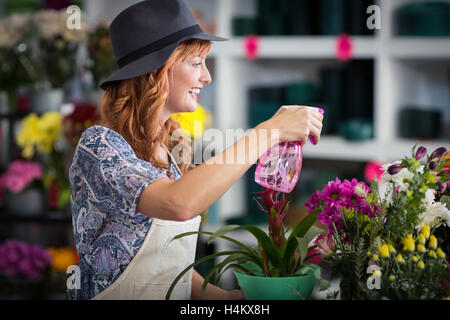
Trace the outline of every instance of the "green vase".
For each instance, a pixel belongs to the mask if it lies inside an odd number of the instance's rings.
[[[317,282],[317,281],[312,272],[307,272],[306,275],[294,277],[264,277],[261,272],[255,272],[256,276],[249,275],[237,270],[233,270],[233,271],[246,300],[292,300],[309,299]],[[314,268],[320,268],[315,265],[310,265]],[[246,267],[251,264],[245,264]],[[253,267],[251,270],[255,270]]]

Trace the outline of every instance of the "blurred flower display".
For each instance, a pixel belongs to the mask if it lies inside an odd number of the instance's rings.
[[[116,64],[113,49],[111,44],[108,25],[105,22],[94,27],[88,34],[88,51],[90,60],[87,65],[87,67],[92,73],[95,85],[98,86],[102,80],[103,80],[115,70]]]
[[[71,29],[66,26],[67,14],[65,10],[40,10],[34,14],[33,19],[36,28],[39,53],[35,58],[35,64],[38,66],[41,77],[42,87],[62,88],[67,81],[75,74],[76,68],[76,57],[77,51],[81,42],[86,39],[87,31],[83,19],[83,15],[81,15],[82,21],[80,29],[75,28]]]
[[[202,106],[203,105],[198,104],[198,106],[195,112],[176,113],[171,116],[171,118],[177,120],[180,124],[180,128],[186,130],[190,134],[191,138],[197,138],[202,136],[205,129],[207,127],[211,124],[212,117],[210,111]]]
[[[16,160],[9,165],[8,170],[4,174],[0,176],[0,189],[5,189],[11,192],[16,193],[22,192],[25,189],[31,185],[33,181],[37,180],[41,180],[43,176],[42,166],[38,163],[30,161],[22,160]]]
[[[29,160],[35,156],[39,161],[43,163],[45,172],[44,179],[45,186],[49,192],[49,199],[52,200],[54,193],[58,193],[55,200],[49,202],[50,208],[64,209],[70,200],[70,194],[69,183],[66,171],[67,149],[66,142],[64,138],[62,125],[63,119],[61,113],[57,112],[48,112],[39,117],[34,112],[22,120],[21,127],[16,136],[16,142],[22,149],[22,155]]]
[[[15,106],[15,95],[17,88],[21,85],[25,85],[33,83],[36,79],[37,73],[32,61],[32,46],[31,42],[32,34],[32,16],[29,14],[13,14],[0,20],[0,90],[6,91],[8,95],[10,105]]]

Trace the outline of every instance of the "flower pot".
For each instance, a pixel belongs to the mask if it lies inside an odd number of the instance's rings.
[[[51,89],[38,91],[34,91],[31,95],[30,106],[31,111],[40,114],[51,111],[59,111],[64,101],[64,90],[61,88]]]
[[[36,189],[27,189],[22,192],[18,193],[13,193],[9,192],[6,197],[6,209],[9,214],[19,215],[24,216],[32,216],[39,215],[43,213],[44,202],[44,198],[43,193]]]
[[[294,277],[264,277],[262,273],[254,272],[257,276],[248,275],[243,272],[232,269],[238,281],[240,287],[246,300],[292,300],[309,299],[317,282],[317,281],[312,272],[307,272],[306,275]],[[312,268],[320,268],[315,265],[311,265]]]

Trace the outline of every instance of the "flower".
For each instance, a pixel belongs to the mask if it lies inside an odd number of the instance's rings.
[[[440,147],[438,148],[434,151],[433,152],[430,156],[430,160],[436,159],[437,158],[441,158],[447,151],[448,150],[444,147]]]
[[[414,262],[418,262],[420,258],[417,254],[416,254],[412,256],[412,261]]]
[[[206,127],[210,125],[212,117],[211,116],[211,112],[207,109],[202,106],[203,105],[198,104],[197,109],[193,112],[175,113],[170,117],[180,123],[180,128],[186,130],[190,135],[190,136],[194,138],[201,137]]]
[[[431,249],[436,249],[437,247],[437,240],[435,236],[433,235],[431,235],[429,240],[428,247]]]
[[[52,258],[51,263],[51,268],[57,271],[66,273],[68,267],[78,263],[79,259],[76,251],[70,248],[49,248],[48,251]]]
[[[382,166],[383,164],[379,162],[375,161],[371,161],[366,165],[365,170],[365,178],[367,182],[371,183],[375,177],[379,182],[381,180],[382,172],[383,174]]]
[[[390,244],[388,246],[389,253],[394,254],[392,253],[396,253],[396,251],[394,247]]]
[[[425,263],[421,260],[417,263],[417,267],[420,269],[424,269],[425,267]]]
[[[436,252],[439,258],[443,259],[447,256],[446,255],[442,250],[441,248],[437,248]]]
[[[421,146],[422,147],[419,147],[416,153],[415,157],[417,160],[421,160],[427,153],[427,149],[425,147]]]
[[[396,278],[392,273],[389,277],[390,282],[391,281],[394,281]]]
[[[431,203],[433,204],[426,205],[425,211],[418,215],[418,225],[426,224],[435,228],[439,227],[440,225],[445,224],[446,226],[450,226],[450,212],[445,203],[437,202]]]
[[[427,240],[430,236],[430,226],[427,224],[421,226],[421,233]]]
[[[0,176],[0,189],[6,188],[7,189],[14,193],[18,193],[22,191],[27,187],[35,180],[41,179],[43,175],[42,168],[40,164],[35,162],[23,160],[16,160],[9,165],[7,172]]]
[[[400,172],[403,168],[404,167],[400,164],[395,164],[391,165],[388,169],[388,173],[393,176],[394,175]]]
[[[326,235],[322,233],[322,234],[318,235],[314,241],[313,240],[313,245],[316,245],[317,247],[316,249],[321,255],[326,256],[333,254],[335,250],[335,244],[333,238],[331,234]]]
[[[4,48],[9,49],[16,45],[24,36],[30,29],[31,18],[30,14],[13,14],[0,20],[0,49]]]
[[[379,259],[378,255],[377,254],[373,254],[372,256],[372,260],[374,261],[378,261]]]
[[[414,252],[415,248],[415,244],[414,239],[413,239],[411,234],[408,234],[406,238],[404,240],[404,246],[403,250],[406,251]]]
[[[433,258],[437,258],[437,255],[435,251],[434,250],[430,250],[428,253],[429,256]]]
[[[402,264],[406,263],[406,262],[401,254],[398,254],[396,258],[397,262],[398,262]]]
[[[426,241],[426,238],[422,232],[419,236],[418,242],[421,244],[425,245]]]
[[[383,258],[388,258],[390,257],[389,246],[386,244],[384,244],[378,248],[380,255]]]
[[[62,115],[58,112],[48,112],[39,118],[34,112],[22,120],[20,131],[16,134],[16,140],[18,145],[23,148],[22,155],[26,158],[30,159],[34,154],[35,150],[43,154],[49,154],[54,147],[56,142],[62,138]]]
[[[420,244],[418,244],[417,247],[418,252],[423,253],[427,252],[426,251],[426,249],[424,245]]]
[[[51,258],[47,251],[38,246],[31,246],[23,242],[11,239],[6,241],[0,245],[0,270],[7,278],[17,277],[35,278],[49,266]]]

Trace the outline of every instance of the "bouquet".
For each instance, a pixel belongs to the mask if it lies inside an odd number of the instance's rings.
[[[428,155],[425,147],[414,146],[410,157],[382,166],[381,182],[375,178],[370,187],[355,180],[341,182],[337,179],[313,194],[305,204],[311,213],[319,211],[318,218],[321,223],[328,226],[328,232],[315,240],[318,250],[341,278],[341,297],[345,299],[440,299],[445,297],[448,286],[448,263],[445,248],[448,248],[448,239],[441,234],[447,234],[450,223],[450,215],[448,197],[450,174],[447,166],[450,159],[443,157],[447,150],[441,147]]]

